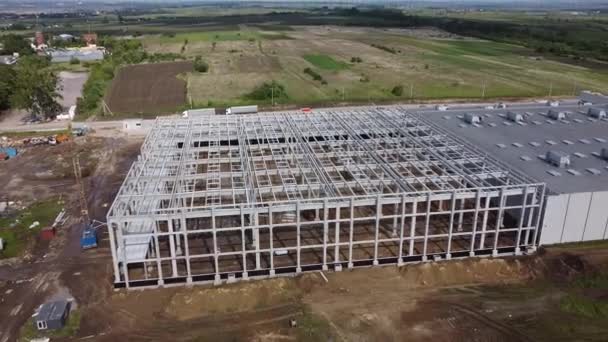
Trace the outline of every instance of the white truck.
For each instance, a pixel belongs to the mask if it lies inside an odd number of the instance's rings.
[[[258,111],[258,106],[256,105],[252,105],[248,106],[241,106],[231,107],[226,109],[226,113],[227,115],[238,114],[244,114],[257,113]]]
[[[190,109],[183,112],[182,115],[183,118],[198,118],[196,117],[215,115],[215,108],[201,108],[199,109]]]

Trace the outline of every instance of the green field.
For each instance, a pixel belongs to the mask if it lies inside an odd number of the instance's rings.
[[[0,237],[4,239],[5,249],[0,252],[0,258],[8,258],[17,256],[21,254],[28,242],[36,236],[40,232],[41,228],[48,226],[52,223],[63,207],[63,203],[54,198],[43,202],[38,202],[19,212],[14,217],[4,218],[0,218]],[[28,228],[37,221],[41,224],[34,228]]]
[[[445,38],[433,30],[410,30],[403,32],[397,29],[303,27],[292,27],[288,37],[264,38],[269,32],[256,27],[244,27],[239,31],[198,32],[168,37],[145,35],[140,38],[148,52],[165,52],[182,53],[187,57],[201,56],[211,65],[208,73],[187,74],[188,96],[194,106],[226,106],[250,103],[244,96],[261,83],[274,80],[284,85],[289,96],[277,104],[308,105],[432,100],[443,99],[501,99],[555,96],[572,96],[584,89],[600,91],[608,86],[608,64],[590,61],[580,62],[540,55],[522,46],[461,37]],[[315,81],[302,71],[312,66],[327,83]],[[393,96],[391,89],[400,84],[406,89],[401,96]],[[376,48],[372,44],[394,49],[395,53]],[[361,57],[362,63],[346,63],[354,57]],[[184,48],[185,38],[189,41]],[[270,104],[262,101],[261,105]]]
[[[337,61],[331,57],[327,55],[304,55],[303,58],[314,66],[324,70],[332,70],[337,71],[349,68],[347,63]]]

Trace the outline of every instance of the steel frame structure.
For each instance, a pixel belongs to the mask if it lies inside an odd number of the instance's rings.
[[[419,116],[399,107],[327,111],[310,114],[294,113],[270,113],[236,116],[213,116],[196,119],[158,118],[141,149],[141,154],[128,173],[107,216],[116,287],[153,286],[177,283],[216,282],[297,273],[305,271],[349,268],[368,265],[391,264],[481,255],[517,254],[536,248],[545,186],[513,170]]]

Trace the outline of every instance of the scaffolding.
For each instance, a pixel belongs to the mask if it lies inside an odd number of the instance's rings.
[[[518,254],[536,249],[545,186],[513,170],[421,117],[398,107],[326,111],[312,114],[294,113],[267,113],[237,116],[215,116],[193,119],[159,118],[143,143],[140,155],[129,171],[107,216],[116,287],[154,286],[178,283],[213,282],[217,284],[243,279],[330,269],[337,271],[360,266],[391,264],[483,255]]]

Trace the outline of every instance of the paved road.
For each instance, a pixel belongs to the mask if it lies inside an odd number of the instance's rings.
[[[47,131],[60,130],[68,129],[69,121],[55,121],[53,122],[27,125],[23,124],[5,123],[0,123],[0,131],[5,132]],[[393,104],[389,105],[356,106],[334,107],[327,107],[313,108],[317,111],[330,110],[341,110],[351,108],[362,109],[379,107],[399,107],[418,112],[432,112],[436,111],[434,104]],[[97,131],[104,130],[121,129],[124,120],[116,120],[112,121],[91,121],[74,123],[73,126],[81,125],[85,125]],[[450,104],[450,110],[485,110],[485,107],[493,104],[496,102],[489,102],[485,103],[458,103]],[[522,110],[531,109],[539,109],[539,107],[548,108],[537,101],[524,101],[522,102],[508,102],[508,109]],[[569,98],[561,101],[564,106],[574,106],[578,103],[578,98]],[[144,120],[144,127],[155,120],[153,118]]]

